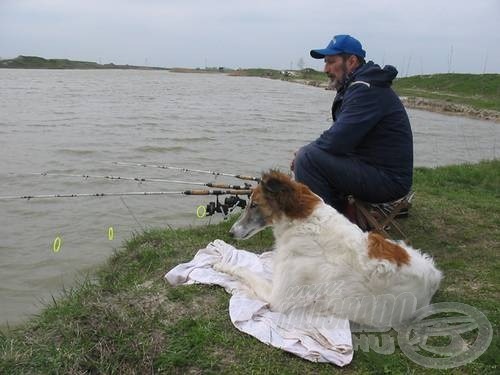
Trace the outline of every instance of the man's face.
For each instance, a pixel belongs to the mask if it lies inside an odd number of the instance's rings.
[[[340,88],[345,80],[347,74],[353,70],[353,61],[350,60],[354,57],[350,56],[348,59],[344,59],[341,55],[335,55],[331,56],[325,56],[324,60],[325,64],[324,71],[327,74],[331,81],[331,85],[336,89]]]

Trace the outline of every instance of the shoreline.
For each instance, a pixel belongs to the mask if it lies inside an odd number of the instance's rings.
[[[500,113],[499,111],[475,108],[469,105],[463,104],[452,103],[442,100],[425,98],[416,96],[406,96],[400,95],[400,99],[406,108],[422,110],[453,116],[459,116],[474,119],[500,123]],[[327,90],[331,90],[327,82],[316,81],[312,80],[296,79],[282,79],[283,81],[310,86],[321,88]],[[262,78],[275,79],[270,77],[260,77]]]
[[[425,110],[430,112],[434,112],[454,116],[458,116],[475,119],[500,123],[500,112],[492,110],[479,109],[463,104],[448,103],[448,102],[438,100],[419,97],[415,97],[401,96],[400,98],[406,108]]]

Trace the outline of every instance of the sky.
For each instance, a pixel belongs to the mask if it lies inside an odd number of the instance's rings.
[[[21,55],[33,55],[49,58],[65,58],[106,63],[175,67],[208,67],[221,66],[235,68],[262,67],[280,69],[296,69],[302,66],[322,70],[323,62],[310,58],[309,51],[314,48],[324,48],[335,34],[349,34],[359,39],[367,53],[367,59],[381,65],[390,64],[396,66],[400,76],[421,74],[455,72],[460,73],[500,73],[500,0],[415,0],[411,1],[399,0],[288,0],[284,1],[256,0],[0,0],[0,58],[11,58]]]

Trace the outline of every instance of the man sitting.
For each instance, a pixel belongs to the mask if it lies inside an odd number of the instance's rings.
[[[375,203],[393,201],[406,195],[410,190],[412,183],[413,161],[413,144],[410,123],[404,106],[390,86],[398,71],[392,66],[382,68],[371,61],[365,62],[364,58],[366,54],[358,40],[348,35],[338,35],[333,38],[325,49],[310,50],[311,57],[319,59],[324,58],[325,64],[324,71],[330,78],[334,87],[337,91],[332,107],[333,124],[314,141],[298,150],[291,165],[296,180],[305,184],[314,192],[339,211],[344,212],[349,194],[364,201]]]

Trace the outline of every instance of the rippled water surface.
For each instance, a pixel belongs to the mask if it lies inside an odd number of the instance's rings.
[[[129,166],[117,166],[103,161],[114,161],[164,163],[184,167],[256,175],[262,170],[272,167],[287,169],[294,150],[312,140],[330,125],[330,108],[334,93],[316,88],[274,80],[202,74],[180,74],[156,71],[118,71],[16,70],[0,69],[0,195],[150,191],[176,191],[197,186],[59,177],[26,176],[27,173],[42,172],[167,178],[203,182],[213,181],[212,176]],[[121,197],[0,201],[0,324],[15,324],[40,308],[42,301],[47,301],[64,286],[71,286],[77,274],[84,275],[101,263],[133,233],[144,228],[206,224],[208,219],[196,219],[195,208],[210,201],[207,197],[169,196]],[[409,110],[415,141],[415,164],[421,166],[433,166],[498,157],[500,153],[500,124]],[[58,237],[62,239],[60,252],[53,252],[53,242]],[[112,226],[115,239],[109,240],[108,231]],[[218,181],[240,182],[219,177]]]

